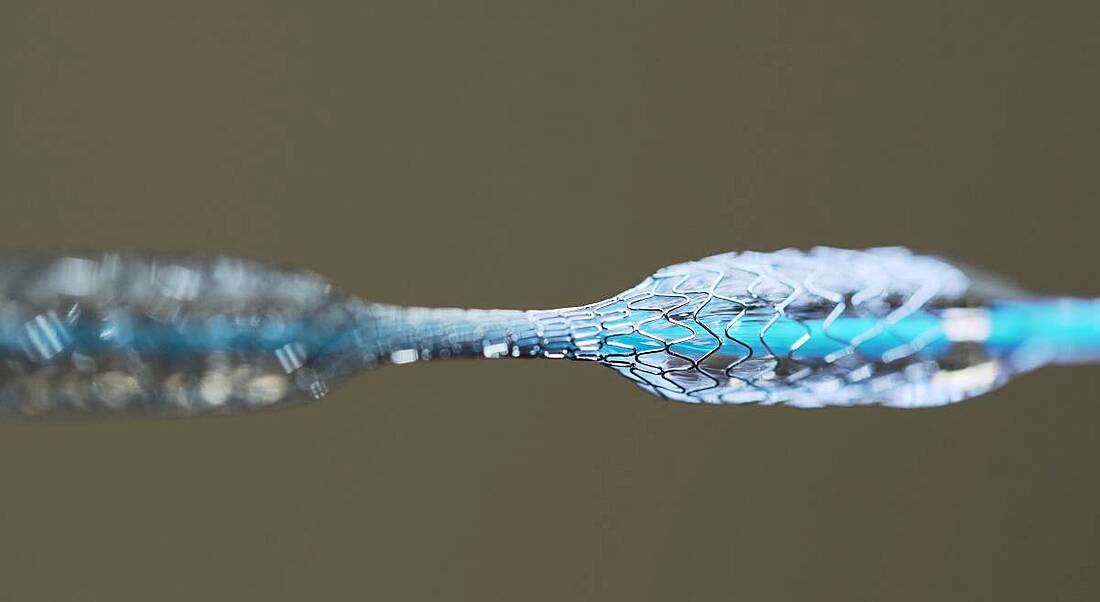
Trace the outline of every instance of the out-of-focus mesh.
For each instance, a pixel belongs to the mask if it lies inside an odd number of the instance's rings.
[[[316,354],[354,327],[354,315],[346,299],[315,275],[232,258],[176,260],[107,255],[95,257],[8,258],[0,263],[0,413],[111,412],[155,412],[184,413],[267,406],[297,397],[320,396],[329,386],[311,365]]]

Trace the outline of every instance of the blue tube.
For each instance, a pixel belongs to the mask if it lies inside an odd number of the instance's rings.
[[[990,309],[991,331],[985,343],[990,352],[999,355],[1012,355],[1020,362],[1027,365],[1038,365],[1046,362],[1075,363],[1100,360],[1100,300],[1068,298],[1058,298],[1033,301],[1001,302],[993,304]]]

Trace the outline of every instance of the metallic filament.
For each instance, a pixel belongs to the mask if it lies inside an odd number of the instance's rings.
[[[323,396],[340,380],[368,367],[450,358],[558,358],[602,363],[651,393],[675,401],[722,404],[784,404],[802,407],[878,404],[896,407],[934,406],[956,401],[993,389],[1014,374],[1050,363],[1076,363],[1100,360],[1100,301],[1032,298],[991,277],[900,248],[853,250],[817,248],[807,251],[729,253],[664,268],[632,288],[606,300],[574,308],[532,311],[409,308],[365,302],[339,293],[318,276],[239,259],[167,260],[120,256],[9,259],[0,263],[0,412],[30,414],[117,412],[184,414],[260,407]]]

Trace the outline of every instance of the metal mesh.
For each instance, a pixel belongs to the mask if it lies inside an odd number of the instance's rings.
[[[0,263],[0,411],[27,413],[110,411],[200,412],[267,406],[292,399],[323,396],[337,381],[369,366],[451,358],[563,358],[604,363],[651,393],[673,400],[706,403],[784,403],[803,407],[876,403],[906,407],[946,403],[992,388],[1025,363],[1036,365],[1050,358],[1077,358],[1100,349],[1100,312],[1091,304],[1076,304],[1073,313],[1032,304],[1006,314],[1014,324],[1048,323],[1045,349],[1060,348],[1063,355],[1029,352],[1026,362],[1006,360],[1021,335],[989,337],[988,295],[1003,295],[1006,287],[980,285],[944,261],[895,248],[858,251],[820,248],[805,252],[729,253],[665,268],[612,299],[575,308],[541,311],[431,309],[372,304],[342,295],[317,276],[238,259],[168,260],[117,256],[9,259]]]
[[[587,322],[598,328],[597,344],[573,354],[574,359],[594,360],[611,367],[647,391],[674,400],[708,403],[781,403],[805,407],[878,403],[897,406],[938,405],[986,390],[1004,379],[1005,370],[979,346],[947,340],[945,312],[972,307],[984,301],[964,273],[938,258],[915,255],[904,249],[888,248],[859,251],[819,248],[807,252],[791,250],[769,253],[729,253],[664,268],[635,287],[607,301],[586,306]],[[955,325],[968,314],[955,312]],[[980,321],[980,313],[967,318]]]
[[[98,257],[10,258],[0,263],[0,411],[22,413],[150,411],[180,413],[266,406],[305,394],[318,396],[328,388],[309,368],[311,358],[354,325],[344,299],[333,293],[329,284],[314,276],[235,259],[197,260],[161,260],[107,255]]]

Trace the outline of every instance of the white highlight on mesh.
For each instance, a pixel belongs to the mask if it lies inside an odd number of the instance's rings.
[[[990,335],[992,331],[992,322],[988,312],[984,309],[970,308],[952,308],[944,310],[942,324],[943,331],[948,340],[956,342],[978,342],[985,341]]]
[[[508,350],[508,343],[497,343],[495,344],[486,345],[483,349],[483,355],[487,358],[497,358],[507,354]]]
[[[98,264],[92,260],[73,257],[66,257],[57,261],[48,278],[51,286],[60,293],[73,296],[84,296],[89,295],[93,292],[96,285]]]
[[[995,386],[1001,371],[995,362],[988,362],[952,371],[935,373],[932,378],[932,385],[942,387],[946,391],[984,391]],[[950,399],[955,401],[969,395],[959,394],[957,399]]]
[[[305,350],[302,345],[295,343],[290,343],[278,349],[275,352],[276,357],[287,374],[292,373],[303,365],[305,361]]]
[[[413,362],[418,359],[418,352],[414,349],[394,350],[390,355],[391,362],[395,364],[404,364]]]

